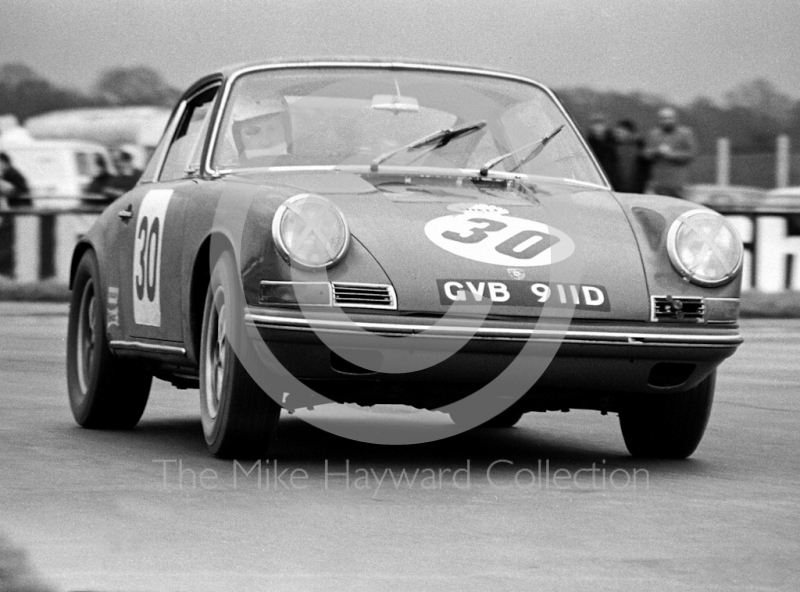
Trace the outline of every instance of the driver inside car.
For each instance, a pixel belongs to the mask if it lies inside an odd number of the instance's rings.
[[[240,96],[238,101],[233,105],[229,128],[226,132],[222,160],[239,165],[249,165],[255,159],[261,162],[263,157],[274,157],[289,154],[288,141],[290,127],[286,102],[282,97],[255,98],[248,96]]]

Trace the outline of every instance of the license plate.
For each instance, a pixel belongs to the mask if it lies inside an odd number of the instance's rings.
[[[441,279],[437,281],[441,305],[450,305],[455,303],[474,304],[487,299],[496,305],[505,306],[541,308],[546,305],[553,307],[571,307],[582,310],[610,311],[610,303],[606,287],[599,285],[551,283],[528,281],[513,281],[450,279]]]

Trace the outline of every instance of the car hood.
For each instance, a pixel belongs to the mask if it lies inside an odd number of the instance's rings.
[[[568,308],[575,317],[639,321],[649,320],[649,299],[640,253],[634,233],[618,201],[611,192],[567,182],[525,184],[489,179],[478,183],[447,177],[372,175],[363,176],[339,172],[318,173],[284,173],[250,176],[247,181],[280,187],[283,195],[287,188],[326,196],[343,211],[353,236],[373,255],[395,288],[400,312],[445,313],[454,299],[469,304],[477,293],[493,300],[492,314],[515,316],[539,315],[545,298],[549,311]]]

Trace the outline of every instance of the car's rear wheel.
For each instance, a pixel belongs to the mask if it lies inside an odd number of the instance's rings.
[[[263,458],[275,438],[281,407],[257,385],[241,362],[240,355],[248,355],[250,346],[243,325],[243,295],[234,256],[226,250],[219,258],[212,271],[203,313],[200,355],[200,400],[203,431],[209,450],[216,456],[228,458]]]
[[[659,395],[640,395],[627,401],[619,412],[620,424],[626,447],[632,455],[639,457],[683,459],[691,455],[696,449],[704,434],[712,407],[715,388],[716,370],[695,387],[683,393]]]
[[[105,312],[100,285],[99,267],[94,252],[90,250],[83,255],[76,270],[70,306],[67,340],[67,378],[69,399],[72,412],[77,423],[86,428],[109,429],[126,429],[134,427],[140,419],[146,406],[152,382],[152,375],[140,361],[117,358],[109,349],[106,334]]]

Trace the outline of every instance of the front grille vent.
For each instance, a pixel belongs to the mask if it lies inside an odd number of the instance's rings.
[[[332,282],[334,304],[341,307],[352,307],[382,309],[396,310],[397,306],[396,296],[393,287],[389,285]]]
[[[705,306],[704,299],[700,297],[666,296],[652,296],[652,309],[651,320],[655,322],[703,322],[705,314]]]

